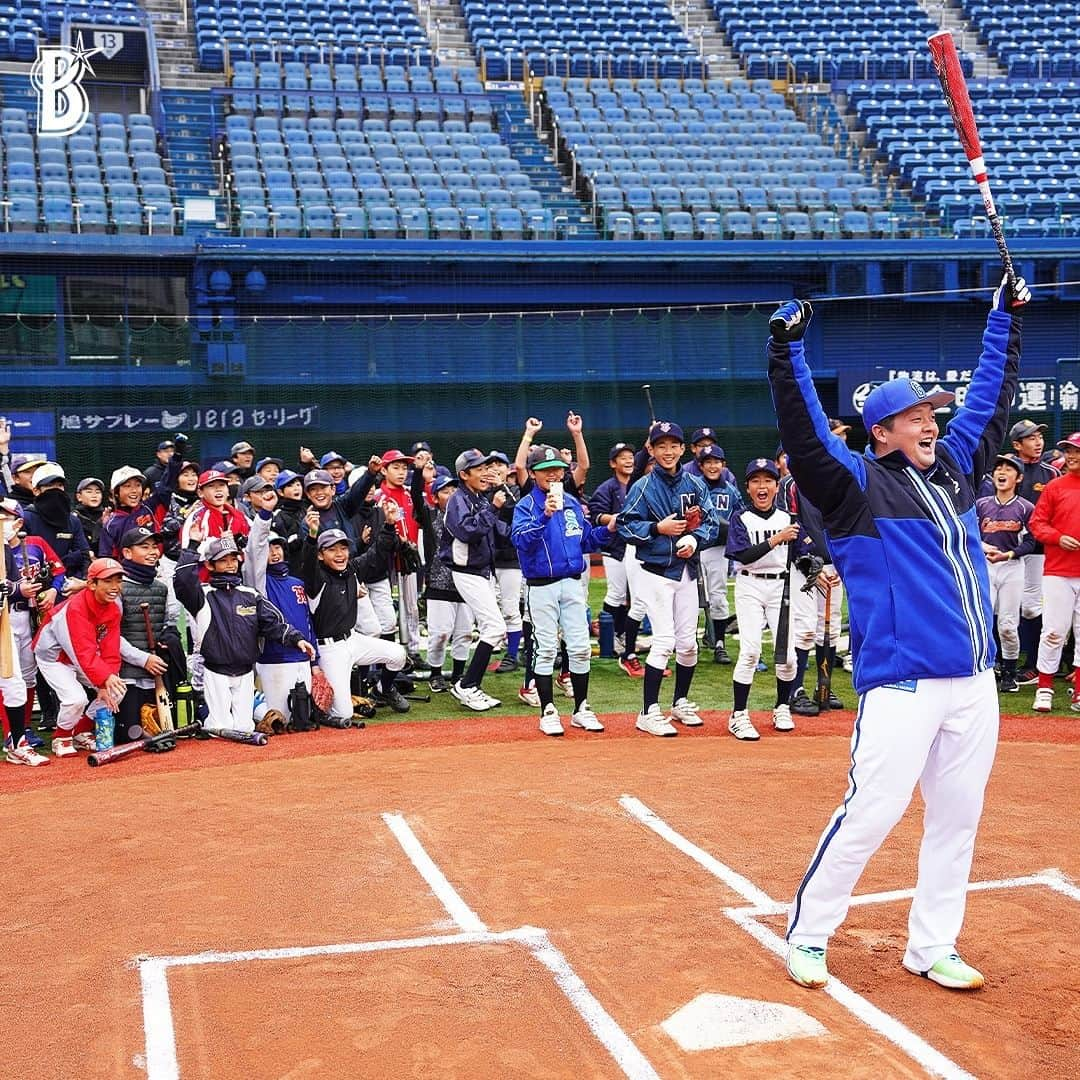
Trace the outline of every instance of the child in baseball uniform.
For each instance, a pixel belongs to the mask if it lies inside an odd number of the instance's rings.
[[[730,613],[728,598],[728,566],[730,559],[726,547],[730,519],[743,505],[737,488],[728,478],[730,472],[726,467],[725,449],[710,440],[697,453],[696,462],[699,473],[708,490],[709,498],[716,510],[719,524],[717,539],[714,543],[705,546],[700,553],[701,564],[704,575],[709,617],[712,623],[714,646],[714,663],[727,665],[731,663],[724,641]]]
[[[625,636],[630,597],[625,563],[626,543],[615,534],[602,554],[606,587],[602,608],[612,616],[616,655],[621,657],[625,647]],[[609,451],[609,464],[613,474],[598,486],[588,503],[591,519],[595,524],[606,525],[616,520],[624,504],[630,478],[634,468],[634,448],[627,443],[618,441]]]
[[[768,624],[776,649],[776,703],[773,710],[773,726],[778,731],[791,731],[795,727],[788,704],[796,671],[790,605],[787,612],[788,625],[782,631],[780,621],[784,585],[790,574],[790,545],[798,539],[800,527],[788,511],[776,505],[780,473],[774,460],[758,457],[747,464],[745,476],[749,505],[732,515],[728,535],[727,553],[739,566],[735,581],[735,607],[740,636],[739,658],[733,672],[733,707],[728,726],[729,732],[739,740],[756,741],[759,734],[750,719],[747,704],[757,664],[761,656],[763,624]]]
[[[489,466],[493,457],[476,449],[469,449],[458,455],[454,465],[461,484],[451,496],[447,505],[445,526],[437,557],[451,569],[453,584],[470,610],[478,626],[479,638],[471,661],[462,678],[451,687],[451,693],[458,701],[474,711],[484,711],[498,706],[501,702],[482,691],[481,684],[493,651],[502,642],[506,629],[492,582],[496,532],[507,533],[508,527],[497,515],[506,500],[506,492],[496,491],[489,498],[487,494],[495,482]]]
[[[396,712],[407,713],[411,706],[394,684],[395,677],[405,667],[407,656],[405,646],[383,638],[362,634],[356,629],[358,596],[368,563],[376,559],[385,559],[396,551],[399,541],[393,523],[386,523],[367,551],[361,556],[353,556],[349,539],[342,530],[330,529],[320,532],[320,513],[312,507],[305,519],[305,536],[303,554],[303,576],[319,651],[319,663],[334,692],[331,716],[340,720],[353,717],[352,672],[354,667],[365,665],[382,665],[380,676],[380,698]]]
[[[240,571],[240,553],[231,534],[208,538],[202,553],[208,580],[200,581],[199,544],[206,539],[202,519],[187,519],[188,545],[181,553],[174,577],[175,594],[192,616],[204,663],[203,692],[208,711],[205,727],[254,732],[254,668],[259,655],[259,638],[267,639],[298,648],[310,661],[316,659],[315,647],[285,621],[278,610],[254,589],[244,584]]]
[[[1058,670],[1064,645],[1071,628],[1076,639],[1080,642],[1080,432],[1071,435],[1056,444],[1064,451],[1064,472],[1045,486],[1029,520],[1031,534],[1044,546],[1042,630],[1037,661],[1038,681],[1033,707],[1036,711],[1047,712],[1053,707],[1053,680]],[[1080,711],[1080,682],[1074,677],[1071,706],[1074,711]]]
[[[991,476],[995,494],[980,497],[976,504],[983,549],[987,557],[991,600],[996,619],[1001,648],[1000,691],[1012,693],[1018,692],[1017,667],[1020,648],[1019,627],[1025,580],[1024,558],[1035,550],[1037,540],[1027,531],[1034,506],[1018,494],[1018,486],[1024,470],[1023,463],[1015,454],[998,454]]]
[[[677,735],[672,719],[686,726],[701,726],[697,705],[688,696],[698,657],[697,637],[698,603],[696,580],[699,572],[698,546],[714,542],[718,534],[718,517],[702,480],[682,470],[679,463],[685,449],[682,429],[671,421],[659,421],[650,427],[648,445],[654,468],[631,486],[618,521],[618,534],[629,544],[636,547],[640,564],[636,580],[653,632],[643,680],[643,708],[636,721],[637,729],[656,736],[667,737]],[[674,651],[676,660],[671,720],[660,709],[659,699],[665,665]]]
[[[558,652],[560,629],[567,648],[574,703],[571,725],[587,731],[599,732],[605,730],[587,702],[591,649],[587,611],[579,583],[588,552],[598,550],[610,541],[617,525],[615,516],[602,526],[587,523],[581,503],[562,488],[567,465],[554,447],[536,444],[530,451],[527,464],[534,484],[515,507],[511,534],[528,587],[528,606],[535,639],[534,675],[541,704],[540,730],[547,736],[562,736],[564,729],[553,699],[554,662]]]

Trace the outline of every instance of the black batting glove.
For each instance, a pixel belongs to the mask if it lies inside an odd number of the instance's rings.
[[[769,323],[770,333],[775,341],[787,343],[802,339],[805,333],[813,314],[811,305],[807,302],[792,300],[782,305],[772,316]]]

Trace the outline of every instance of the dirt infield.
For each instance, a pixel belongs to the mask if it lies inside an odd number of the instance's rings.
[[[632,734],[630,718],[613,717],[608,734],[546,740],[535,733],[535,719],[480,718],[278,738],[265,750],[219,744],[184,744],[174,753],[95,770],[68,761],[4,774],[6,845],[2,858],[9,895],[1,984],[9,1011],[36,1020],[33,1039],[8,1041],[5,1075],[24,1077],[146,1077],[144,1015],[161,1027],[162,1013],[152,996],[146,1015],[137,957],[189,957],[167,971],[169,1022],[182,1077],[611,1077],[635,1074],[598,1042],[596,1018],[522,942],[499,933],[538,927],[609,1022],[661,1077],[902,1077],[927,1075],[909,1052],[860,1019],[835,996],[801,990],[786,979],[780,961],[724,913],[747,899],[627,814],[619,797],[632,794],[676,831],[776,901],[790,898],[825,820],[844,791],[849,716],[805,723],[793,737],[768,734],[749,747],[719,733],[719,718],[707,714],[707,729],[665,741]],[[1080,878],[1080,829],[1075,812],[1080,722],[1005,720],[972,878],[1006,884],[972,894],[961,948],[989,977],[983,993],[953,995],[901,971],[907,902],[892,900],[855,906],[829,953],[835,978],[952,1064],[954,1075],[1072,1077],[1080,1064],[1080,950],[1075,932],[1077,900],[1045,886],[1014,881],[1056,867],[1068,882]],[[704,992],[795,1006],[824,1025],[823,1036],[686,1051],[659,1025]],[[912,886],[921,821],[915,804],[864,874],[861,895]],[[387,826],[386,814],[399,814],[452,891],[494,936],[469,942],[452,910]],[[782,917],[761,916],[765,931],[782,929]],[[348,954],[326,951],[345,943],[363,943]]]

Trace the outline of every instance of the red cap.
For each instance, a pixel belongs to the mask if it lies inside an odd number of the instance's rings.
[[[123,568],[120,563],[111,558],[99,558],[90,563],[86,579],[90,582],[124,574]]]
[[[1056,446],[1063,449],[1066,448],[1080,449],[1080,431],[1069,435],[1067,438],[1057,441]]]
[[[404,461],[409,463],[413,462],[414,458],[405,454],[401,451],[397,449],[392,449],[387,451],[381,456],[381,460],[384,465],[398,461]]]
[[[204,471],[199,475],[198,482],[198,487],[202,487],[210,483],[217,481],[229,482],[229,477],[224,473],[214,469],[209,469]]]

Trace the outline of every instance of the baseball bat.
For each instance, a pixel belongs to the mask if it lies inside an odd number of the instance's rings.
[[[815,697],[819,707],[823,709],[827,708],[831,690],[831,602],[832,584],[827,581],[821,581],[825,599],[824,612],[823,653],[819,668],[818,683]]]
[[[1015,288],[1016,275],[992,194],[976,122],[960,60],[950,31],[944,29],[928,38],[928,45],[945,100],[951,114],[960,141],[983,200],[989,222],[1010,287]]]
[[[5,588],[0,606],[0,678],[9,679],[14,676],[14,663],[10,609],[6,588]]]
[[[28,581],[34,581],[35,577],[28,560],[27,539],[27,534],[24,530],[17,533],[20,544],[20,552],[22,560],[22,578]],[[32,635],[36,635],[40,622],[40,614],[36,595],[28,599],[28,605]]]
[[[174,731],[172,704],[162,676],[154,675],[155,706],[157,711],[159,725],[163,731]],[[157,646],[149,609],[149,604],[144,602],[140,606],[143,616],[148,641],[149,651],[157,656],[156,650]]]
[[[198,723],[187,726],[180,731],[174,731],[162,732],[154,736],[149,736],[127,743],[118,745],[106,750],[95,751],[87,757],[87,764],[92,767],[97,767],[114,762],[128,756],[141,749],[145,749],[169,742],[174,742],[178,738],[195,736],[200,729]]]
[[[319,723],[323,726],[331,727],[337,729],[348,729],[354,725],[354,721],[352,717],[347,718],[339,717],[327,716],[320,719]]]
[[[255,746],[266,746],[269,738],[261,732],[249,732],[231,729],[208,728],[207,730],[211,736],[229,741]]]
[[[656,420],[655,412],[651,395],[651,384],[643,384],[642,387],[646,398],[650,420],[650,425],[654,424]]]

